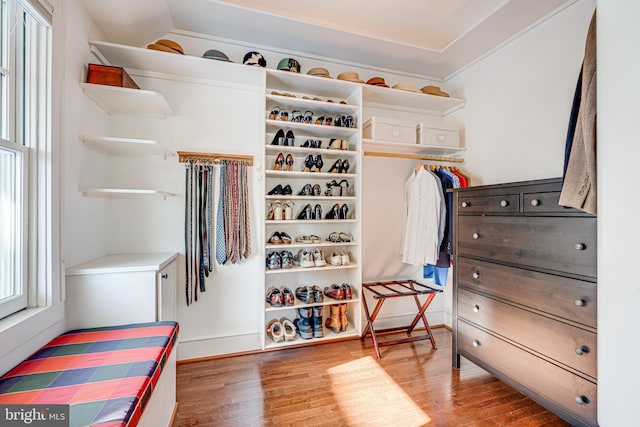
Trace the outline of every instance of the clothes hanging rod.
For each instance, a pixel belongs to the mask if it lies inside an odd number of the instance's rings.
[[[363,155],[368,156],[377,157],[398,158],[413,159],[417,160],[432,161],[444,162],[459,163],[463,163],[464,159],[460,158],[423,155],[404,153],[377,152],[370,151],[365,151]]]
[[[241,161],[246,162],[248,166],[253,166],[254,157],[250,155],[222,154],[224,153],[208,153],[190,152],[178,151],[179,161],[181,163],[192,163],[219,164],[221,160],[234,161]]]

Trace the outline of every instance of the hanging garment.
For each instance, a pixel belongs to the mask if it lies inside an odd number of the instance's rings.
[[[224,210],[225,190],[227,186],[226,179],[226,162],[221,162],[219,176],[219,180],[220,184],[219,189],[219,196],[216,219],[216,238],[215,236],[216,244],[216,260],[220,266],[225,263],[227,259],[227,254],[225,233]]]
[[[402,251],[402,262],[415,265],[433,264],[437,261],[440,243],[439,233],[442,199],[442,194],[439,181],[430,173],[421,167],[411,175],[405,183],[405,214],[406,220],[404,228]]]
[[[238,161],[230,161],[222,160],[221,165],[220,187],[221,193],[218,208],[216,230],[216,258],[219,264],[227,263],[236,264],[251,256],[251,239],[249,209],[248,203],[249,197],[248,189],[247,166],[246,162]]]
[[[581,100],[572,145],[559,201],[560,205],[575,208],[591,214],[596,214],[596,100],[596,13],[594,12],[589,28],[586,41],[582,72]]]

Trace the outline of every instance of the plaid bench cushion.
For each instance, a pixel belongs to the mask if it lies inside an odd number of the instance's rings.
[[[135,427],[176,341],[179,327],[173,320],[108,327],[74,330],[59,336],[0,378],[0,404],[70,404],[70,426]]]

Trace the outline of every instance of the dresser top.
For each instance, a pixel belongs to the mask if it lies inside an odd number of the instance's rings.
[[[555,178],[549,178],[533,180],[513,182],[503,183],[488,185],[475,186],[464,188],[453,189],[447,190],[453,192],[460,192],[473,191],[488,190],[509,189],[515,187],[540,186],[550,187],[547,189],[552,191],[555,189],[560,190],[563,180],[560,176]]]

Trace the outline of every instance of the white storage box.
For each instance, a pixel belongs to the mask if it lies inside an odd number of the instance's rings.
[[[373,117],[364,124],[363,133],[364,138],[373,139],[383,141],[416,144],[416,124],[413,122],[381,117]]]
[[[460,138],[458,130],[433,128],[432,128],[420,124],[416,127],[417,139],[418,144],[434,146],[439,146],[456,148],[460,148]]]

